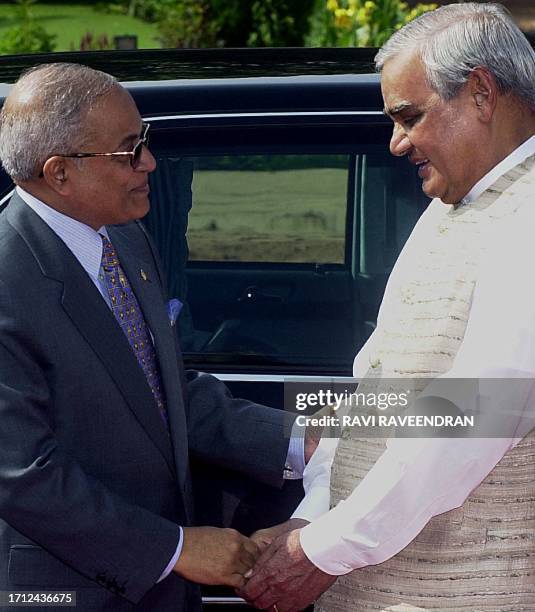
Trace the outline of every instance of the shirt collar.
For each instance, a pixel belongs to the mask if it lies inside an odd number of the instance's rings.
[[[108,236],[106,228],[102,227],[97,231],[87,225],[52,208],[17,185],[16,191],[19,196],[58,236],[66,245],[92,279],[97,279],[101,264],[103,244],[100,235]]]
[[[535,153],[535,135],[533,135],[494,167],[474,185],[467,195],[461,199],[461,204],[467,204],[474,201],[500,177],[520,163]]]

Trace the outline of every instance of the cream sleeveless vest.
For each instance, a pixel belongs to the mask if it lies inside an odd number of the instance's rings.
[[[416,538],[402,551],[384,563],[359,569],[341,577],[316,603],[315,612],[421,612],[432,610],[463,612],[535,612],[535,430],[509,451],[461,507],[433,518]],[[372,349],[369,374],[370,378],[435,377],[449,370],[465,333],[479,263],[485,255],[485,238],[499,219],[515,214],[522,206],[535,206],[535,157],[531,157],[503,176],[474,202],[464,206],[436,208],[430,219],[404,250],[396,267],[395,281],[387,289]],[[331,507],[347,497],[372,467],[385,449],[385,439],[358,439],[358,428],[346,428],[342,434],[333,464],[331,478]]]

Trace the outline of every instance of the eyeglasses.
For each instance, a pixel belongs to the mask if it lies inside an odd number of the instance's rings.
[[[141,158],[143,146],[148,146],[149,139],[148,132],[151,124],[143,122],[142,125],[142,135],[139,141],[135,145],[131,151],[102,153],[86,153],[64,154],[58,154],[58,156],[68,158],[79,158],[77,159],[95,157],[119,157],[130,156],[130,162],[131,166],[134,170],[138,168]],[[40,172],[40,177],[44,176],[43,171]]]

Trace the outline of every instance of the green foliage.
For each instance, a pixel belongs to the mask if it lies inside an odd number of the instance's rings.
[[[322,0],[313,19],[311,34],[308,41],[312,46],[381,46],[395,31],[425,12],[438,8],[436,4],[417,4],[412,10],[405,1],[399,0]]]
[[[31,12],[35,22],[45,26],[47,33],[55,35],[54,43],[55,51],[78,50],[87,31],[92,31],[95,43],[99,49],[99,39],[104,37],[104,32],[112,45],[115,36],[133,35],[137,36],[139,48],[154,48],[160,46],[156,38],[158,33],[156,26],[125,14],[105,14],[96,10],[96,4],[51,4],[40,1],[31,7]],[[21,23],[16,4],[0,3],[0,41],[4,40],[9,29]]]
[[[47,33],[43,27],[35,23],[28,23],[10,28],[4,35],[0,41],[0,54],[11,54],[34,53],[50,52],[54,50],[54,44],[55,36]]]
[[[10,54],[29,53],[50,52],[54,50],[55,44],[55,36],[48,33],[45,28],[36,22],[30,9],[31,5],[37,0],[17,0],[17,16],[20,22],[19,25],[12,27],[5,31],[0,41],[0,54]]]
[[[158,11],[157,22],[159,33],[159,40],[162,47],[183,48],[193,48],[213,46],[215,42],[215,25],[208,17],[208,8],[206,3],[201,0],[178,0],[159,7]]]
[[[116,0],[112,2],[99,2],[95,5],[98,10],[110,14],[120,14],[138,18],[150,23],[156,22],[162,18],[169,11],[174,9],[177,4],[176,0]]]
[[[108,12],[128,14],[154,24],[158,27],[160,44],[165,47],[205,47],[222,46],[226,47],[301,46],[380,46],[397,29],[424,12],[436,8],[436,4],[419,4],[412,9],[402,0],[114,0],[106,5]]]
[[[154,23],[164,17],[165,13],[173,8],[176,3],[175,0],[138,0],[135,4],[135,13],[133,15],[148,22]],[[129,10],[133,10],[131,6]]]
[[[120,12],[132,14],[148,22],[155,22],[158,26],[162,47],[198,47],[219,46],[234,47],[257,46],[302,46],[309,29],[309,21],[315,3],[311,0],[116,0],[106,5],[107,12]]]
[[[303,46],[305,36],[309,29],[309,20],[314,4],[309,0],[255,0],[250,3],[253,28],[250,32],[247,41],[247,46],[259,47],[264,46],[276,47],[281,46]]]
[[[236,47],[253,46],[257,47],[272,46],[302,46],[309,29],[309,20],[314,8],[314,2],[310,0],[208,0],[212,18],[216,26],[217,37],[221,45],[229,47]]]
[[[106,13],[130,15],[149,23],[155,23],[159,34],[158,39],[162,47],[181,48],[211,46],[216,42],[212,34],[215,30],[214,26],[208,18],[209,6],[206,0],[114,0],[114,2],[98,4],[99,10]]]

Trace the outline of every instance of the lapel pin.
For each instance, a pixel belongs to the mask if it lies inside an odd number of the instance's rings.
[[[148,280],[148,276],[146,272],[142,269],[140,269],[140,274],[143,281],[147,281]]]

